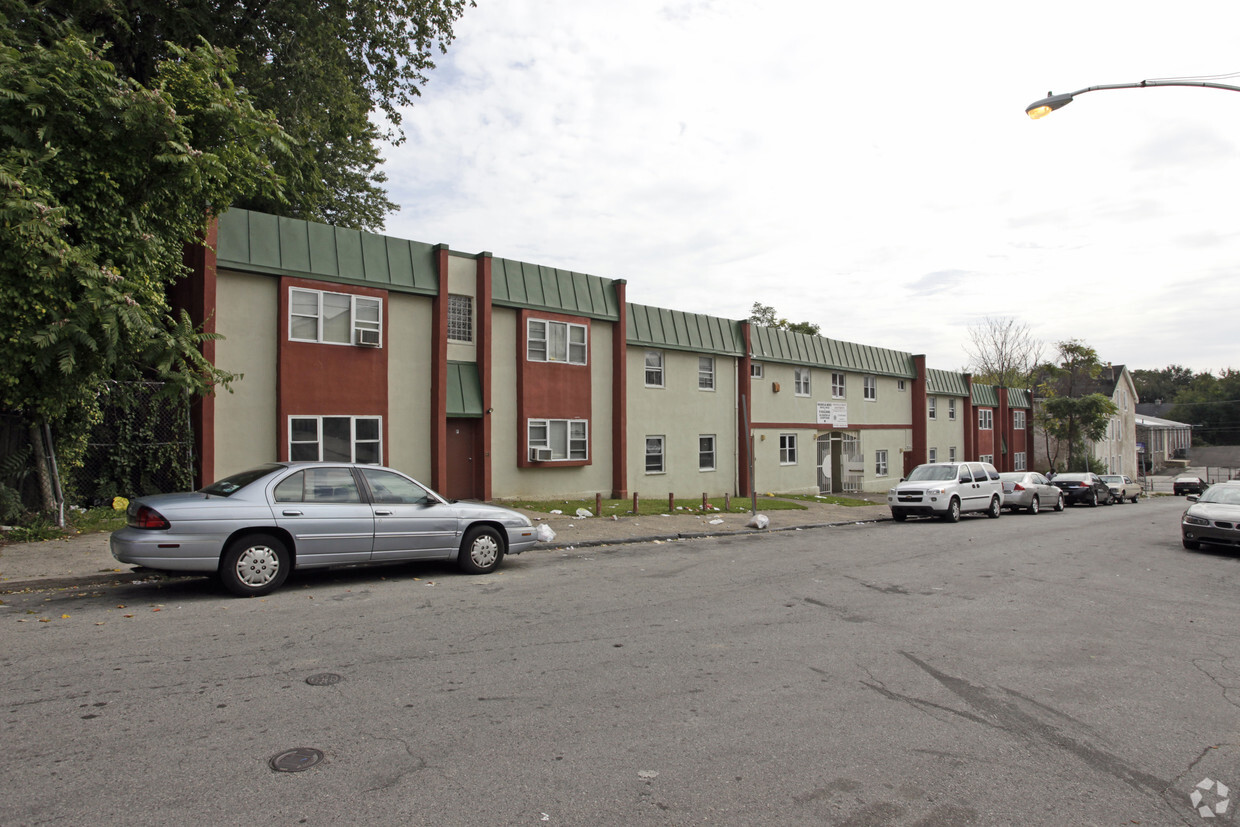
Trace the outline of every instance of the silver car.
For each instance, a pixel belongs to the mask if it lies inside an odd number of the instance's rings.
[[[1055,486],[1042,474],[1030,471],[1004,472],[999,475],[1003,488],[1003,507],[1013,510],[1024,510],[1031,514],[1037,514],[1043,508],[1052,508],[1056,511],[1063,511],[1065,507],[1063,492]]]
[[[1209,486],[1201,495],[1188,495],[1190,504],[1184,512],[1181,519],[1182,543],[1185,549],[1196,550],[1205,544],[1240,546],[1240,481],[1229,481]]]
[[[386,467],[345,463],[276,462],[226,477],[196,492],[158,495],[134,499],[127,508],[127,526],[111,534],[111,552],[118,561],[164,571],[217,573],[227,590],[241,596],[263,596],[282,585],[291,569],[414,560],[454,560],[467,573],[490,573],[506,555],[526,551],[537,541],[530,519],[518,512],[481,503],[450,502],[408,476]]]

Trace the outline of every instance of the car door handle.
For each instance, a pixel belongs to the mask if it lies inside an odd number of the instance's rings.
[[[293,510],[289,509],[282,512],[284,516],[302,516],[303,512],[298,510]]]
[[[394,513],[389,510],[376,510],[375,513],[378,516],[390,516]]]

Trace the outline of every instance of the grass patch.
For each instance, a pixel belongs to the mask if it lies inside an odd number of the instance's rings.
[[[669,512],[667,498],[649,498],[639,497],[638,515],[685,514],[749,513],[751,507],[749,498],[732,498],[726,513],[724,497],[707,499],[708,508],[703,509],[701,498],[676,500],[676,508]],[[560,499],[546,500],[521,499],[496,501],[500,505],[540,513],[559,511],[572,517],[580,507],[594,513],[595,499],[586,499],[564,500]],[[603,498],[601,514],[596,516],[632,516],[632,498],[622,500]],[[788,500],[759,497],[759,510],[805,510],[805,506]]]
[[[857,507],[879,505],[886,505],[886,502],[879,502],[863,499],[859,499],[833,495],[784,494],[774,496],[785,499],[850,507]]]
[[[11,530],[3,533],[2,541],[6,543],[34,542],[58,539],[70,536],[100,532],[110,532],[125,526],[125,511],[118,511],[110,507],[101,507],[82,510],[71,507],[65,511],[66,528],[62,529],[56,526],[52,515],[42,513],[25,515]]]

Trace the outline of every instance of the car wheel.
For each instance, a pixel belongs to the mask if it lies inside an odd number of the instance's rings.
[[[1090,498],[1087,504],[1091,507],[1098,507],[1098,496],[1096,491],[1090,491]]]
[[[1199,550],[1201,545],[1199,541],[1190,540],[1186,539],[1182,539],[1182,544],[1185,549],[1194,551]]]
[[[902,511],[898,511],[893,509],[892,513],[892,517],[894,521],[902,522],[906,521],[908,515]]]
[[[219,576],[226,589],[235,595],[248,597],[261,596],[272,592],[284,583],[291,567],[291,557],[283,542],[271,535],[255,534],[239,538],[230,544],[221,559]]]
[[[462,570],[468,573],[480,574],[492,572],[500,563],[504,555],[503,541],[498,531],[493,527],[484,525],[472,528],[466,533],[459,553],[459,564]]]
[[[1002,512],[1000,498],[996,496],[991,499],[990,505],[987,511],[987,516],[992,519],[1000,518]]]
[[[1065,503],[1064,498],[1062,493],[1060,493],[1057,498],[1056,503],[1054,507],[1054,511],[1061,512],[1065,510]]]
[[[1117,497],[1113,494],[1111,494],[1107,504],[1123,504],[1123,496]]]
[[[1137,504],[1140,496],[1140,494],[1139,494],[1132,496],[1131,501],[1133,504]]]
[[[956,497],[952,497],[946,512],[942,517],[942,520],[953,523],[958,523],[961,515],[960,502]]]
[[[1027,509],[1028,513],[1034,515],[1038,514],[1040,510],[1040,503],[1039,498],[1036,494],[1032,500],[1030,505]]]

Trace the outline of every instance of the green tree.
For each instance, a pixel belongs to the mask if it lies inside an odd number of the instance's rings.
[[[1203,372],[1195,377],[1189,386],[1175,396],[1175,405],[1169,414],[1172,419],[1194,425],[1193,441],[1214,445],[1240,445],[1240,371],[1228,368],[1215,375]]]
[[[295,143],[293,150],[269,158],[289,184],[283,200],[269,192],[252,194],[238,202],[242,206],[293,217],[364,229],[382,229],[385,216],[398,208],[386,195],[380,143],[403,140],[400,111],[414,102],[434,65],[434,52],[445,53],[453,38],[453,26],[471,0],[47,0],[45,7],[52,15],[74,19],[112,44],[109,55],[123,75],[146,85],[175,46],[191,48],[203,40],[236,53],[235,81],[252,95],[257,108],[272,112]],[[376,126],[375,116],[384,118],[384,126]]]
[[[201,239],[209,219],[243,195],[278,196],[281,181],[267,158],[279,155],[287,140],[271,116],[257,110],[248,95],[233,84],[231,55],[201,43],[193,49],[169,48],[146,86],[119,76],[92,39],[68,23],[43,16],[40,8],[17,0],[0,0],[0,343],[0,410],[18,413],[28,424],[49,423],[59,432],[58,447],[70,464],[98,410],[97,394],[103,380],[143,377],[165,380],[171,393],[202,394],[234,378],[206,362],[198,349],[203,337],[184,314],[173,317],[166,296],[168,286],[183,273],[183,244]]]
[[[1043,430],[1047,455],[1053,467],[1057,467],[1061,448],[1066,447],[1067,455],[1064,470],[1089,470],[1091,444],[1105,436],[1110,419],[1119,409],[1107,395],[1093,391],[1104,367],[1095,350],[1077,339],[1056,343],[1056,361],[1044,364],[1035,372],[1039,379],[1036,394],[1039,400],[1034,419]]]
[[[1132,371],[1133,382],[1137,393],[1142,402],[1155,402],[1159,400],[1165,403],[1171,403],[1175,401],[1180,392],[1192,385],[1195,375],[1191,369],[1178,365],[1170,365],[1160,370],[1139,369]]]
[[[1031,335],[1028,325],[1012,317],[987,317],[980,323],[969,327],[970,342],[964,347],[970,358],[968,370],[977,382],[1011,388],[1028,388],[1033,371],[1040,363],[1043,344]]]
[[[768,327],[784,329],[789,331],[811,335],[819,335],[820,325],[810,322],[790,322],[785,318],[778,317],[776,310],[771,306],[765,305],[754,301],[748,322]]]

